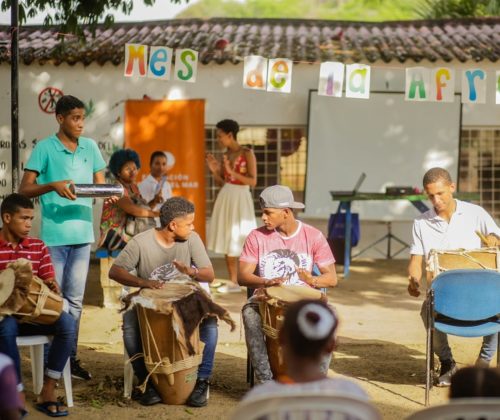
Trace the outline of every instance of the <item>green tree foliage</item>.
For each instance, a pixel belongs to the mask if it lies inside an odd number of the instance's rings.
[[[25,23],[28,18],[32,18],[42,12],[49,12],[44,20],[44,25],[58,25],[61,33],[74,33],[79,35],[83,34],[82,25],[87,25],[93,32],[98,23],[102,22],[107,26],[113,25],[114,21],[113,11],[118,10],[126,14],[130,14],[133,8],[133,0],[19,0],[19,19],[21,24]],[[11,0],[1,0],[0,6],[2,11],[10,10]],[[189,0],[170,0],[170,2],[178,4],[184,2],[188,4]],[[156,0],[142,0],[145,4],[150,6],[154,4]]]
[[[476,17],[491,16],[496,16],[500,15],[500,0],[421,0],[418,6],[417,11],[420,17],[428,19],[447,18]]]
[[[192,5],[179,14],[178,18],[234,17],[239,18],[297,18],[369,21],[395,20],[414,19],[418,17],[414,5],[416,0],[203,0]]]

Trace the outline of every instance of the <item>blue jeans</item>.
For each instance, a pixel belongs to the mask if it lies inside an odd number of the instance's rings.
[[[78,335],[85,288],[89,267],[91,244],[79,244],[75,245],[55,246],[48,247],[56,273],[56,279],[60,287],[63,297],[69,302],[69,312],[76,321],[76,328],[73,346],[71,352],[71,358],[74,359],[77,353]]]
[[[200,325],[200,339],[205,345],[203,352],[202,361],[198,368],[198,379],[209,379],[213,369],[213,365],[218,336],[217,318],[213,317],[206,317]],[[143,352],[143,348],[141,338],[137,313],[134,309],[126,311],[123,315],[123,337],[124,343],[127,353],[130,357]],[[143,358],[141,357],[132,362],[134,372],[140,383],[144,382],[148,374]]]
[[[451,349],[448,343],[448,339],[447,334],[444,333],[435,329],[433,333],[433,348],[434,352],[438,357],[441,362],[447,360],[453,359]],[[498,335],[497,333],[483,337],[483,341],[479,355],[479,357],[485,361],[490,362],[493,358],[497,349]],[[423,303],[421,310],[421,316],[425,326],[427,329],[427,313],[428,303],[427,298]]]
[[[76,329],[76,323],[72,316],[65,312],[62,312],[61,316],[55,323],[48,325],[20,323],[12,316],[6,316],[0,323],[0,353],[6,353],[14,362],[18,378],[18,383],[21,384],[21,378],[20,359],[18,349],[16,342],[16,337],[20,336],[41,335],[53,335],[53,340],[48,355],[47,366],[45,372],[46,376],[55,379],[59,379],[67,361],[70,355],[74,340]]]

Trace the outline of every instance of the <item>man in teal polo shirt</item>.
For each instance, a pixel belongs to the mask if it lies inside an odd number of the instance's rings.
[[[81,366],[76,358],[79,324],[85,287],[89,265],[91,244],[94,240],[92,209],[92,198],[77,198],[69,188],[70,183],[81,184],[105,183],[104,170],[106,165],[95,141],[81,136],[84,127],[85,111],[83,102],[73,96],[65,95],[56,103],[56,118],[59,125],[58,132],[38,142],[25,167],[25,172],[18,192],[31,198],[40,196],[42,214],[41,239],[48,245],[56,273],[56,278],[63,295],[69,301],[69,311],[77,323],[75,342],[71,354],[71,368],[73,377],[89,380],[91,374]]]

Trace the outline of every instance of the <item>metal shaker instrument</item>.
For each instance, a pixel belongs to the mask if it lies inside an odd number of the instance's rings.
[[[123,185],[119,184],[70,184],[69,188],[73,194],[74,194],[78,197],[89,197],[93,198],[104,197],[102,198],[114,196],[122,197],[124,194],[124,189]]]

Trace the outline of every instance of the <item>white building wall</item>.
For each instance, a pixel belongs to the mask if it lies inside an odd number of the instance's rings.
[[[206,125],[212,125],[222,118],[233,118],[243,125],[307,125],[309,89],[317,89],[319,70],[319,64],[295,64],[293,69],[291,94],[271,93],[242,89],[243,64],[199,65],[196,83],[168,82],[145,78],[124,78],[122,66],[92,64],[86,67],[80,64],[72,66],[65,64],[59,66],[34,64],[29,66],[20,65],[19,101],[20,105],[20,139],[26,147],[21,150],[22,165],[27,160],[32,149],[34,139],[40,139],[57,130],[54,114],[43,114],[38,105],[38,96],[41,90],[48,86],[57,87],[65,93],[79,97],[87,103],[92,100],[95,106],[95,113],[87,120],[85,134],[99,142],[105,156],[110,156],[112,144],[121,145],[123,138],[123,103],[128,99],[141,99],[145,94],[154,99],[194,99],[202,98],[206,100]],[[443,66],[452,67],[456,70],[456,92],[461,91],[461,70],[478,67],[488,71],[487,105],[463,106],[463,126],[500,126],[500,106],[495,106],[495,70],[499,67],[489,63],[465,65],[461,64],[435,63],[427,67]],[[10,67],[2,63],[0,70],[0,180],[4,179],[3,187],[0,181],[0,196],[11,192],[10,143]],[[404,68],[415,65],[379,64],[372,67],[371,91],[404,92]],[[362,247],[376,239],[382,227],[370,223],[362,226]],[[406,242],[410,241],[410,222],[395,225],[396,233]],[[100,217],[100,205],[95,206],[96,228]],[[383,161],[384,156],[373,156],[374,160]],[[367,253],[366,256],[378,256],[378,253]],[[319,225],[324,225],[324,221],[318,220]],[[337,205],[332,202],[332,210]],[[360,171],[354,167],[356,174]]]

